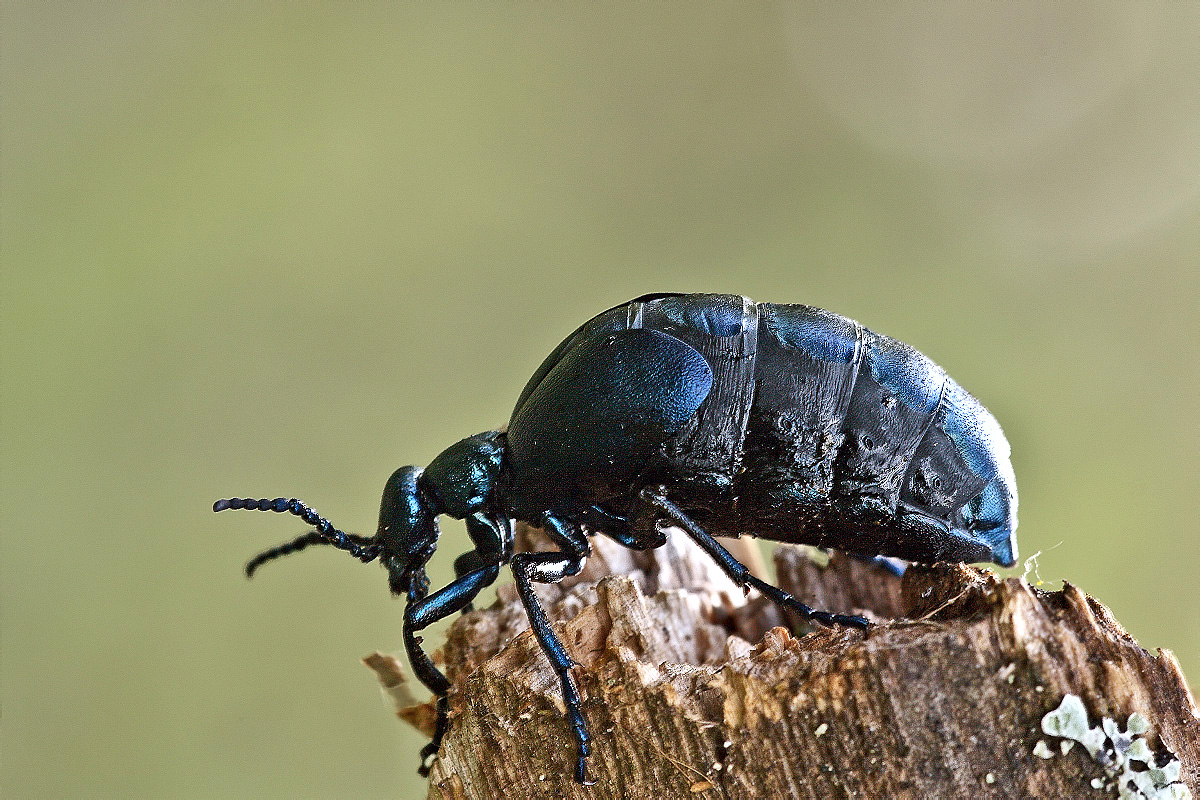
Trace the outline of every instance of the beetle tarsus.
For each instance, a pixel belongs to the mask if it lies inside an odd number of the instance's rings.
[[[418,773],[421,777],[428,777],[449,725],[449,701],[446,695],[438,696],[437,711],[437,718],[434,734],[430,741],[420,750]]]
[[[860,629],[866,629],[870,624],[864,617],[856,615],[846,615],[813,609],[783,590],[748,573],[745,578],[748,584],[780,606],[797,613],[806,620],[810,620],[829,626],[838,625]]]

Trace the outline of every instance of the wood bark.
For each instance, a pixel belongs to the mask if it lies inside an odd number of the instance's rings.
[[[777,583],[814,608],[867,615],[877,623],[865,632],[811,626],[785,617],[755,594],[748,598],[683,536],[675,533],[665,548],[635,554],[598,537],[585,573],[560,585],[538,587],[543,604],[579,666],[575,672],[594,746],[588,769],[596,784],[585,788],[571,781],[575,754],[556,679],[533,637],[513,586],[501,586],[494,607],[468,613],[455,622],[437,656],[453,683],[452,722],[430,777],[429,798],[559,798],[1104,797],[1131,796],[1128,769],[1147,770],[1145,762],[1128,761],[1124,778],[1120,773],[1121,730],[1139,731],[1152,766],[1165,767],[1160,797],[1200,796],[1200,713],[1171,652],[1147,653],[1122,629],[1105,607],[1070,584],[1052,593],[966,565],[912,566],[902,579],[877,566],[839,556],[828,561],[808,548],[782,547],[776,552]],[[1094,742],[1086,747],[1044,729],[1044,720],[1069,694],[1081,698]],[[372,665],[391,686],[401,718],[430,733],[433,705],[410,701],[397,661],[378,657]]]

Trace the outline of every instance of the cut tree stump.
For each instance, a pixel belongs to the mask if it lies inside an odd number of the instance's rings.
[[[864,613],[877,623],[865,632],[788,623],[776,608],[754,594],[749,600],[686,538],[677,532],[663,549],[636,554],[599,537],[583,575],[537,591],[573,657],[594,750],[587,767],[596,785],[585,787],[571,781],[575,754],[556,677],[532,635],[513,586],[500,586],[495,606],[466,614],[454,623],[438,656],[452,682],[452,724],[431,772],[429,798],[558,798],[1115,797],[1187,797],[1200,792],[1200,713],[1171,652],[1147,653],[1126,633],[1101,604],[1070,584],[1052,593],[966,565],[912,566],[902,580],[880,567],[836,555],[829,562],[808,548],[780,547],[775,556],[780,585],[806,603],[832,612]],[[400,718],[431,734],[433,705],[412,702],[396,660],[376,656],[371,663],[397,702]]]

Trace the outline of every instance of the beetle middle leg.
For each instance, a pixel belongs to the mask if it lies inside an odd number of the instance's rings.
[[[586,759],[590,752],[589,737],[580,706],[580,697],[570,670],[576,664],[552,630],[545,613],[533,588],[532,583],[556,583],[581,571],[591,548],[587,538],[577,526],[546,513],[542,520],[542,527],[551,540],[563,550],[557,551],[515,554],[511,566],[518,592],[525,608],[534,634],[560,680],[567,717],[577,743],[577,755],[575,781],[585,785],[590,784],[586,775]]]
[[[659,491],[647,489],[641,492],[640,498],[682,529],[695,543],[711,557],[732,580],[745,589],[754,588],[778,605],[796,612],[804,618],[827,624],[836,624],[865,629],[869,623],[861,616],[838,614],[812,609],[781,589],[756,577],[709,534],[688,517],[680,508],[670,501]]]

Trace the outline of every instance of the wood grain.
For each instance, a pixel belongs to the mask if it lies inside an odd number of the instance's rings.
[[[1178,759],[1182,784],[1200,794],[1200,713],[1172,654],[1142,650],[1099,602],[1070,585],[1051,593],[965,565],[913,566],[902,580],[877,567],[837,555],[825,566],[801,548],[781,547],[775,556],[779,583],[806,603],[832,611],[865,613],[879,623],[865,632],[802,626],[788,629],[778,610],[755,596],[749,599],[680,534],[656,552],[633,553],[600,539],[584,573],[564,585],[538,588],[557,630],[580,665],[576,670],[595,750],[588,767],[597,784],[586,788],[571,782],[574,753],[556,680],[533,637],[512,586],[500,587],[496,606],[467,614],[453,624],[439,655],[453,683],[453,721],[431,775],[429,798],[549,798],[1112,797],[1116,779],[1084,749],[1042,732],[1042,719],[1070,693],[1081,697],[1093,727],[1106,717],[1122,724],[1136,711],[1150,723],[1144,738],[1161,764]],[[432,707],[399,701],[401,717],[428,731]],[[540,547],[535,534],[525,533],[527,547]]]

